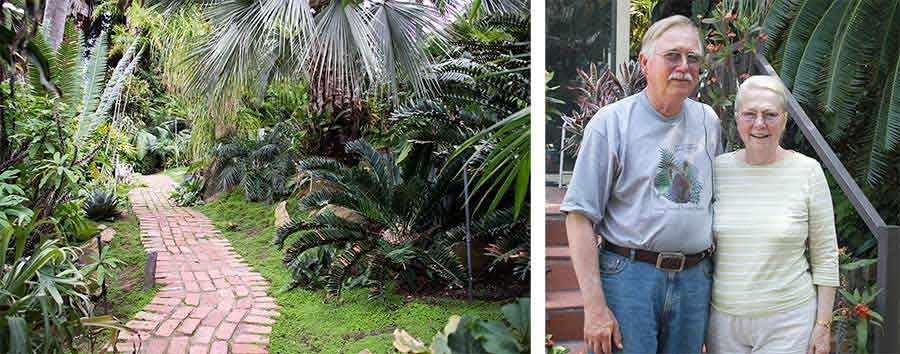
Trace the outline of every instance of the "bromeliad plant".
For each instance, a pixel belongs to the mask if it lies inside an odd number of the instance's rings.
[[[614,69],[606,68],[601,69],[594,63],[590,64],[586,71],[581,69],[576,69],[578,77],[577,85],[569,88],[580,93],[577,102],[578,108],[568,115],[563,115],[562,119],[566,124],[567,137],[563,149],[575,157],[580,149],[580,143],[583,138],[585,128],[596,113],[600,108],[637,93],[646,88],[646,78],[637,61],[629,61],[621,65],[618,77]]]

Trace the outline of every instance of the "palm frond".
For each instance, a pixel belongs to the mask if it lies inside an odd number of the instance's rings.
[[[414,93],[420,97],[429,97],[437,88],[430,78],[429,71],[431,64],[431,58],[426,49],[426,45],[434,45],[441,49],[446,43],[446,36],[443,29],[442,20],[433,7],[411,2],[400,2],[392,0],[376,3],[373,21],[376,42],[379,43],[384,65],[382,69],[384,74],[384,80],[388,85],[394,97],[397,97],[400,83],[400,76],[406,77]]]
[[[345,90],[347,95],[355,95],[363,90],[364,78],[372,79],[378,77],[381,73],[374,31],[370,25],[371,14],[354,3],[332,1],[317,17],[317,24],[314,36],[315,42],[307,47],[302,58],[302,62],[311,62],[311,72],[315,86],[327,85],[327,89]]]

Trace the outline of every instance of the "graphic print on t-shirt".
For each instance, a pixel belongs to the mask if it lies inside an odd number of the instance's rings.
[[[660,146],[660,159],[657,166],[657,171],[654,180],[654,189],[658,196],[677,204],[699,204],[703,187],[699,175],[698,169],[684,158],[685,153],[696,150],[696,146],[692,144],[677,145],[674,152]]]

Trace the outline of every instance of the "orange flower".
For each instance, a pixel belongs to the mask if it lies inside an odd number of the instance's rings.
[[[769,38],[768,34],[764,33],[762,33],[758,35],[758,38],[763,41],[765,41]]]
[[[548,338],[545,343],[545,347],[549,349],[549,348],[553,348],[554,344],[553,340]]]
[[[870,309],[864,304],[859,304],[854,307],[854,311],[860,318],[864,318],[868,317],[868,316]]]

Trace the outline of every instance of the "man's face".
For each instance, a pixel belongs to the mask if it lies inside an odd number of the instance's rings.
[[[655,40],[654,53],[648,57],[641,54],[639,60],[646,75],[649,89],[657,93],[670,97],[679,97],[683,100],[697,87],[702,58],[698,41],[697,32],[689,26],[676,26],[669,29]]]

